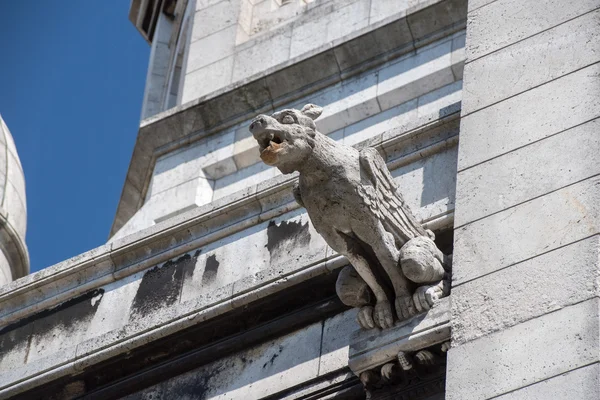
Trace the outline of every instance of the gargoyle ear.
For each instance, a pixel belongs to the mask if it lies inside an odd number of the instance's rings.
[[[302,108],[301,112],[305,115],[313,120],[315,120],[322,114],[323,108],[313,104],[307,104]]]

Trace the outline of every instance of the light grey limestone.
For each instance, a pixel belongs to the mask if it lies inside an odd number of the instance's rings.
[[[600,11],[594,11],[565,23],[467,64],[465,68],[469,78],[465,83],[465,88],[469,93],[463,104],[463,115],[497,102],[596,62],[600,61]]]
[[[417,97],[420,95],[446,85],[454,81],[454,76],[451,69],[452,40],[448,40],[440,44],[418,50],[415,57],[407,57],[381,70],[379,74],[377,89],[377,98],[383,110]]]
[[[231,83],[231,75],[233,70],[234,56],[232,55],[197,70],[188,73],[185,77],[186,84],[183,89],[182,99],[182,103],[186,103],[212,92]]]
[[[452,314],[453,318],[452,337],[453,347],[494,332],[502,330],[576,303],[595,297],[600,293],[597,280],[598,270],[598,257],[600,253],[599,239],[597,235],[569,245],[463,284],[452,287]]]
[[[281,35],[277,35],[267,40],[257,44],[247,49],[241,50],[235,54],[235,58],[232,78],[233,82],[246,78],[275,66],[288,60],[290,52],[291,32],[285,30]]]
[[[465,116],[461,122],[461,145],[459,151],[459,171],[513,150],[527,144],[562,131],[595,118],[600,114],[600,99],[597,88],[600,64],[596,64],[555,80],[472,114]]]
[[[472,223],[460,228],[455,231],[454,263],[461,266],[453,271],[453,283],[459,284],[563,246],[598,233],[600,226],[600,193],[597,188],[600,183],[600,177],[594,177],[543,196]]]
[[[241,0],[223,0],[215,4],[204,8],[198,9],[195,14],[191,37],[191,41],[194,42],[209,35],[213,34],[233,25],[237,27],[238,18],[241,6]],[[210,49],[214,51],[219,49]]]
[[[354,332],[351,339],[348,364],[352,371],[357,375],[364,371],[372,369],[397,358],[399,352],[413,352],[449,340],[450,336],[450,298],[443,298],[426,314],[415,316],[409,320],[398,323],[391,329],[383,331],[372,331],[362,330]]]
[[[207,398],[216,399],[260,399],[297,385],[317,377],[318,373],[322,324],[317,323],[285,336],[251,348],[228,357],[218,360],[147,389],[142,392],[142,396],[164,397],[182,387],[193,388],[198,393],[203,393]]]
[[[600,173],[600,138],[597,133],[600,129],[600,120],[597,119],[528,145],[469,169],[463,170],[458,174],[457,197],[459,204],[456,213],[455,226],[458,227],[497,212]]]
[[[468,11],[471,12],[475,10],[493,2],[497,0],[469,0],[468,3]]]
[[[369,23],[370,1],[358,0],[327,15],[327,28],[326,42],[330,42],[344,37],[360,30],[368,25]]]
[[[347,367],[348,363],[350,338],[359,327],[356,325],[357,309],[353,309],[339,314],[324,321],[320,360],[319,375],[324,375]]]
[[[235,51],[235,39],[237,31],[237,25],[233,25],[220,31],[193,42],[189,45],[189,52],[186,71],[188,75],[193,72],[213,63],[217,61],[233,55]]]
[[[432,234],[421,227],[406,204],[384,161],[375,149],[369,148],[360,151],[336,142],[317,131],[314,121],[322,114],[322,108],[309,103],[301,111],[290,109],[275,113],[271,116],[259,115],[251,123],[250,130],[260,146],[261,158],[266,164],[275,166],[284,174],[299,172],[299,183],[294,189],[294,198],[306,209],[317,231],[333,249],[348,258],[354,268],[349,267],[341,274],[336,287],[337,293],[345,304],[361,308],[358,315],[359,324],[365,328],[390,328],[394,319],[390,302],[393,288],[396,314],[400,320],[429,309],[437,299],[448,294],[448,284],[443,282],[446,275],[444,256],[431,240]],[[364,247],[369,246],[375,254],[377,265],[382,267],[392,284],[391,288],[373,272],[378,267],[370,264],[371,256]],[[411,282],[423,285],[413,292]]]
[[[520,0],[498,0],[469,13],[469,27],[467,33],[467,62],[471,61],[516,42],[529,37],[560,24],[580,15],[600,7],[600,0],[582,0],[572,3],[570,7],[565,7],[564,2],[557,0],[524,1]]]
[[[589,399],[595,399],[600,398],[600,364],[594,362],[594,364],[580,368],[552,378],[536,383],[532,385],[497,397],[498,400],[545,400],[549,399],[558,400]]]
[[[371,5],[369,17],[369,23],[373,23],[381,21],[393,15],[397,15],[403,13],[405,13],[411,1],[407,0],[371,0]]]
[[[486,399],[548,379],[586,365],[597,362],[599,357],[599,336],[598,299],[594,298],[559,310],[451,349],[448,358],[446,398],[452,400]]]

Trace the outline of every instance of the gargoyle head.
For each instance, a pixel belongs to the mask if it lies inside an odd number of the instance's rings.
[[[316,127],[313,121],[321,115],[322,108],[312,104],[308,104],[299,111],[294,109],[288,109],[277,112],[269,116],[261,114],[254,118],[249,128],[259,145],[261,159],[268,165],[276,166],[282,173],[287,174],[297,170],[311,153],[315,144]]]

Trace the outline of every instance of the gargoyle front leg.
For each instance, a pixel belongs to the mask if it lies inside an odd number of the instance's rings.
[[[349,253],[345,255],[359,274],[371,289],[376,299],[376,304],[373,310],[373,317],[375,324],[384,329],[393,326],[394,320],[391,306],[384,288],[380,285],[372,271],[367,260],[359,254]]]
[[[396,246],[393,236],[383,228],[380,224],[378,230],[378,236],[377,240],[372,241],[372,246],[380,263],[390,279],[395,293],[395,308],[398,319],[403,320],[407,319],[418,313],[413,300],[413,284],[404,275],[401,269],[398,265],[400,254]]]

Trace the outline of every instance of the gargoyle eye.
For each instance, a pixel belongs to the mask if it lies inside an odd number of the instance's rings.
[[[290,115],[285,115],[287,116],[284,116],[281,122],[284,124],[291,124],[295,123],[295,122],[294,118]]]

